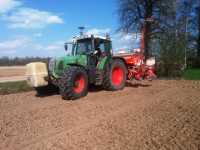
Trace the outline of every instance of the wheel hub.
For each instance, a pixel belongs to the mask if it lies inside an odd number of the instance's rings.
[[[117,66],[118,67],[113,68],[112,73],[112,83],[116,86],[118,86],[122,83],[124,75],[122,68]]]
[[[83,90],[85,86],[85,82],[84,77],[81,73],[80,75],[78,75],[75,77],[73,90],[75,91],[73,92],[80,93],[83,91]]]

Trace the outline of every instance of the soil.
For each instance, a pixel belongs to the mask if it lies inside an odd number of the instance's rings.
[[[200,150],[200,81],[170,80],[156,80],[151,82],[135,83],[128,83],[124,90],[115,92],[110,92],[96,89],[91,89],[88,96],[74,101],[68,101],[62,100],[60,95],[45,95],[42,97],[37,97],[34,91],[17,94],[6,95],[0,96],[0,149],[5,150],[22,150],[27,149],[36,150],[34,149],[43,150],[49,149],[68,150],[78,150],[82,149],[95,150],[116,150],[120,149],[125,150],[144,149],[155,150],[153,149],[179,150],[183,149],[192,150]]]
[[[26,80],[26,76],[25,73],[26,67],[24,66],[10,66],[6,67],[0,67],[0,83],[9,82],[21,81]]]
[[[25,74],[25,66],[12,66],[10,67],[0,67],[0,79],[1,77],[5,77],[20,76],[24,76]]]

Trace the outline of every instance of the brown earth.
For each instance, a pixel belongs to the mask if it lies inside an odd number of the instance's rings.
[[[20,76],[24,76],[25,74],[25,66],[14,66],[10,67],[0,67],[0,77],[5,77]]]
[[[149,83],[135,84],[129,84],[124,90],[116,92],[98,91],[93,91],[89,92],[88,96],[75,101],[63,101],[59,95],[55,95],[42,97],[36,97],[34,92],[29,92],[25,93],[0,96],[0,149],[5,150],[9,149],[13,150],[34,149],[52,149],[83,150],[81,149],[96,150],[112,149],[114,150],[123,149],[121,150],[147,149],[152,150],[156,149],[177,150],[200,150],[200,81],[188,81],[178,80],[180,81],[170,80],[166,81],[162,80],[158,80]]]
[[[10,67],[0,67],[0,83],[4,82],[15,81],[19,81],[26,80],[25,71],[25,69],[26,71],[25,66],[12,66]]]

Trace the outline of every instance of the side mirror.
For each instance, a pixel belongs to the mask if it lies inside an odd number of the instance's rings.
[[[66,52],[68,49],[68,45],[66,44],[64,46]]]

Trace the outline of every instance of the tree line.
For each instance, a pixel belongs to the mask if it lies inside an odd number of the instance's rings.
[[[127,33],[140,32],[141,28],[145,28],[144,40],[145,44],[145,48],[144,52],[146,57],[156,56],[158,64],[157,70],[160,76],[180,76],[183,70],[189,67],[200,67],[200,0],[118,0],[119,7],[118,9],[120,24],[120,30]]]
[[[1,57],[0,60],[0,66],[22,66],[32,62],[43,62],[47,63],[49,59],[49,58],[33,57],[23,57],[25,58],[17,57],[12,58],[6,57]]]

